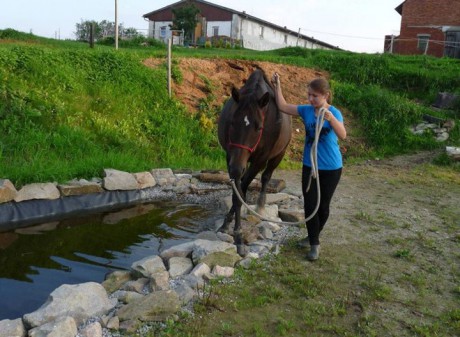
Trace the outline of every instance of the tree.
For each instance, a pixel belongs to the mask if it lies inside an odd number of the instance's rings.
[[[103,20],[99,23],[95,21],[86,20],[86,21],[81,20],[81,23],[76,23],[76,29],[75,36],[78,41],[89,41],[90,36],[91,24],[95,24],[94,39],[97,41],[111,37],[114,38],[115,34],[115,24],[113,21]],[[122,23],[118,25],[119,37],[123,37],[132,38],[137,37],[141,34],[133,27],[125,28]]]
[[[184,38],[189,41],[191,41],[193,36],[194,30],[198,22],[197,14],[201,11],[193,4],[189,4],[191,5],[186,5],[172,10],[174,16],[173,20],[172,29],[177,30],[184,30]]]

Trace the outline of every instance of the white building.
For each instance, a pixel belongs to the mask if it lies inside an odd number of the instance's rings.
[[[193,4],[199,9],[198,22],[193,35],[193,44],[197,44],[204,43],[205,40],[213,38],[227,38],[232,41],[237,41],[244,48],[256,50],[269,50],[297,46],[312,49],[340,49],[329,44],[290,30],[285,27],[281,27],[247,14],[244,11],[240,12],[202,0],[182,0],[146,14],[142,16],[149,21],[149,25],[148,36],[160,40],[165,41],[175,35],[170,28],[173,21],[173,9]]]

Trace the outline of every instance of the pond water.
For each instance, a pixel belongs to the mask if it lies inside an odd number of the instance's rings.
[[[102,282],[106,274],[116,270],[129,270],[132,263],[147,256],[156,255],[162,250],[194,238],[196,234],[213,223],[217,217],[217,211],[197,205],[163,201],[137,205],[129,208],[108,213],[98,213],[51,223],[41,224],[8,232],[0,233],[0,319],[14,319],[36,310],[44,303],[51,292],[62,284],[74,284],[92,281]]]

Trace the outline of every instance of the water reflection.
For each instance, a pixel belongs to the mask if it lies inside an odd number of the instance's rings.
[[[108,213],[87,215],[57,222],[42,224],[0,234],[0,297],[2,301],[0,308],[0,320],[7,318],[11,319],[20,317],[25,313],[32,312],[45,302],[49,293],[62,284],[73,284],[91,281],[101,282],[107,273],[117,269],[129,269],[132,263],[147,256],[157,254],[161,250],[192,238],[201,230],[213,222],[216,215],[213,210],[205,209],[197,205],[178,204],[173,202],[158,202],[140,205]]]

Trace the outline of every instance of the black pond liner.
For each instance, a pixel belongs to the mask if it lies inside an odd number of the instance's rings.
[[[75,215],[89,214],[96,212],[103,212],[123,208],[143,202],[168,200],[175,199],[175,193],[170,193],[164,192],[156,188],[149,188],[141,190],[115,191],[107,191],[83,195],[62,197],[54,200],[47,200],[43,199],[18,202],[9,202],[0,204],[0,232],[29,226],[34,224],[46,222],[57,221]]]

